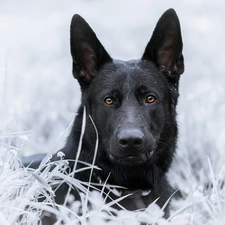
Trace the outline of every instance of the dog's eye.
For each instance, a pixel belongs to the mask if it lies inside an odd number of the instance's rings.
[[[146,99],[146,103],[151,103],[155,102],[156,98],[156,97],[152,95],[148,95]]]
[[[108,97],[104,99],[104,102],[108,105],[112,105],[113,103],[113,102],[112,98]]]

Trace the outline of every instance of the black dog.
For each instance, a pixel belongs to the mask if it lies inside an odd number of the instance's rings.
[[[94,172],[93,180],[105,180],[109,177],[107,183],[126,187],[129,191],[144,190],[151,190],[151,201],[159,197],[158,205],[163,205],[172,193],[165,176],[171,164],[176,147],[177,137],[176,107],[178,98],[178,89],[179,79],[184,70],[184,65],[182,51],[182,39],[179,21],[174,9],[168,9],[159,20],[141,59],[128,61],[113,60],[101,44],[93,31],[84,19],[78,15],[73,16],[71,24],[71,51],[73,62],[73,74],[80,84],[82,95],[82,102],[66,144],[63,150],[67,159],[74,159],[77,152],[81,130],[84,107],[87,109],[86,126],[79,160],[92,164],[97,136],[93,123],[93,121],[98,131],[99,145],[95,164],[101,169]],[[89,172],[78,174],[78,178],[85,181],[89,180]]]

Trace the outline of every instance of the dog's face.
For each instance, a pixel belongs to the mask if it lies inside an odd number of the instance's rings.
[[[105,168],[110,164],[126,168],[130,166],[135,167],[139,167],[152,164],[157,165],[157,160],[164,154],[171,154],[162,152],[170,140],[170,135],[176,136],[176,128],[175,111],[178,95],[178,85],[180,74],[182,74],[184,69],[182,50],[182,41],[179,20],[174,10],[170,9],[164,13],[159,20],[141,59],[124,62],[112,59],[101,44],[92,30],[89,26],[79,15],[75,15],[72,20],[71,27],[71,50],[73,61],[73,73],[75,78],[79,81],[82,91],[83,101],[98,130],[99,136],[99,156]]]
[[[171,114],[174,111],[178,94],[177,89],[168,83],[167,79],[153,64],[140,60],[128,62],[113,62],[108,64],[100,71],[98,75],[91,84],[88,91],[88,104],[90,108],[91,115],[98,129],[100,140],[103,145],[109,159],[113,162],[125,165],[135,165],[142,164],[149,160],[154,152],[160,140],[160,136],[164,127],[166,122],[170,120]]]

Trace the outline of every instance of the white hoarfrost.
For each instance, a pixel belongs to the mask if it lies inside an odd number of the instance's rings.
[[[224,183],[225,173],[225,87],[225,66],[224,59],[225,45],[224,41],[225,31],[225,23],[224,16],[225,4],[222,0],[170,1],[142,0],[138,1],[100,0],[89,1],[75,0],[64,1],[56,0],[40,0],[36,2],[25,0],[1,1],[0,6],[0,225],[33,225],[42,224],[40,219],[43,213],[53,213],[57,219],[56,224],[89,224],[94,225],[109,224],[113,225],[124,224],[134,225],[142,223],[160,225],[220,225],[225,224],[225,187]],[[175,8],[180,19],[184,46],[185,71],[180,80],[180,95],[178,109],[179,139],[177,153],[168,175],[171,185],[181,191],[181,199],[171,199],[170,215],[169,219],[164,219],[162,210],[154,202],[146,209],[133,212],[124,210],[116,210],[112,205],[119,203],[120,199],[106,202],[102,193],[109,191],[109,187],[103,183],[99,191],[90,192],[89,184],[85,184],[73,178],[75,171],[67,171],[68,163],[64,158],[64,152],[58,152],[59,161],[51,163],[51,155],[59,151],[64,144],[80,101],[80,89],[73,77],[69,44],[69,28],[72,15],[78,13],[88,21],[102,43],[112,57],[126,60],[136,58],[140,58],[149,39],[156,23],[161,14],[168,8]],[[63,182],[80,190],[80,202],[68,194],[65,204],[57,205],[54,200],[55,191]],[[28,155],[40,152],[45,152],[49,153],[37,170],[22,167],[20,160],[21,155]],[[87,165],[87,169],[94,170],[93,165]]]

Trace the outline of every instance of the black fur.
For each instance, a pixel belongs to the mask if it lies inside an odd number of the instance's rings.
[[[64,150],[69,153],[69,157],[74,158],[78,145],[81,128],[81,123],[83,112],[83,107],[86,106],[87,114],[91,116],[98,130],[99,138],[99,146],[96,163],[102,170],[94,174],[104,180],[111,174],[109,178],[109,183],[126,187],[131,190],[141,189],[143,190],[154,189],[167,171],[172,161],[176,146],[177,136],[176,109],[178,95],[178,84],[180,75],[184,69],[182,50],[182,43],[179,20],[174,10],[169,8],[161,17],[146,48],[141,60],[122,61],[112,60],[97,38],[95,34],[84,20],[78,15],[74,15],[71,25],[71,52],[73,60],[73,73],[80,83],[82,92],[82,102],[66,145]],[[80,160],[92,163],[96,139],[96,134],[91,120],[87,117],[85,132]],[[135,139],[140,134],[142,143],[138,148],[131,143],[126,149],[119,144],[120,137],[124,133],[128,133],[126,139]],[[149,94],[156,97],[156,101],[152,103],[146,103],[146,98]],[[103,101],[108,97],[112,98],[112,105],[108,105]],[[80,173],[80,179],[86,179],[88,178]]]
[[[101,169],[94,172],[94,180],[100,179],[104,181],[109,176],[108,183],[125,187],[130,191],[141,190],[151,190],[154,195],[151,199],[153,200],[159,196],[163,199],[161,206],[172,192],[166,180],[165,175],[171,165],[176,147],[177,137],[176,107],[179,94],[178,89],[180,76],[184,70],[181,32],[178,17],[173,9],[168,9],[159,20],[141,59],[128,61],[113,60],[103,47],[90,27],[83,18],[75,14],[71,23],[71,51],[73,62],[73,74],[80,84],[82,93],[82,102],[66,144],[63,150],[66,154],[66,158],[74,160],[77,152],[81,129],[84,106],[86,106],[87,117],[86,122],[86,128],[79,160],[92,164],[96,140],[96,133],[89,116],[93,119],[98,131],[99,139],[99,146],[95,164]],[[76,174],[80,180],[89,181],[89,172]]]

